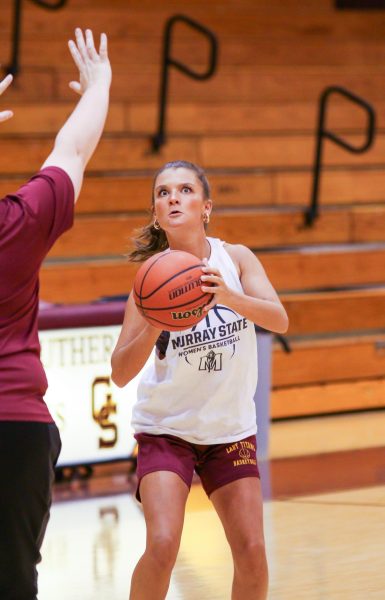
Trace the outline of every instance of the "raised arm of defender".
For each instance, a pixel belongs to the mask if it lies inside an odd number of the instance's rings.
[[[66,171],[73,183],[75,191],[75,200],[77,199],[82,183],[84,170],[95,149],[103,131],[109,104],[109,92],[111,81],[111,66],[108,58],[107,37],[103,32],[98,53],[95,48],[92,32],[87,29],[84,36],[82,30],[77,28],[75,32],[76,42],[69,40],[69,48],[74,61],[79,71],[79,81],[71,81],[69,85],[76,92],[82,96],[74,110],[56,136],[54,148],[44,163],[41,167],[54,166],[59,167]]]

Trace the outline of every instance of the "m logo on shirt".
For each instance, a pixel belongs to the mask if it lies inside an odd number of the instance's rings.
[[[212,349],[208,354],[200,358],[199,370],[208,371],[208,372],[215,371],[222,371],[222,353],[215,353]]]

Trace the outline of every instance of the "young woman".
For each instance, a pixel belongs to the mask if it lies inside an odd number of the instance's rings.
[[[143,260],[155,253],[178,249],[189,252],[204,260],[201,289],[214,294],[202,321],[188,331],[162,332],[147,323],[137,310],[131,294],[128,301],[122,330],[112,357],[112,379],[118,386],[123,387],[141,370],[156,344],[155,359],[142,378],[138,388],[138,399],[133,412],[133,424],[138,442],[138,498],[142,502],[147,529],[147,547],[133,573],[130,600],[159,600],[165,598],[180,542],[186,502],[195,469],[222,522],[234,559],[233,600],[261,600],[266,598],[268,576],[264,542],[261,491],[256,455],[256,418],[253,398],[257,382],[257,351],[254,323],[272,332],[284,333],[288,326],[287,315],[257,258],[245,246],[228,244],[205,235],[212,208],[209,186],[204,173],[198,166],[184,161],[165,164],[155,175],[152,204],[153,220],[136,240],[136,248],[131,254],[131,260]]]

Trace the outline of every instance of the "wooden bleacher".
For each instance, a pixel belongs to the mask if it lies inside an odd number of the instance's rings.
[[[276,418],[383,407],[385,378],[385,101],[385,12],[335,11],[332,0],[258,0],[194,0],[185,13],[216,31],[221,45],[217,75],[204,84],[188,79],[180,73],[171,73],[168,115],[168,142],[157,156],[150,151],[149,137],[156,129],[162,29],[167,18],[181,10],[177,0],[132,0],[128,11],[126,0],[78,0],[57,12],[45,11],[30,3],[24,5],[21,74],[7,94],[4,106],[13,106],[15,118],[1,126],[0,196],[12,191],[40,166],[50,150],[54,136],[76,100],[67,83],[76,75],[65,43],[76,25],[107,31],[114,74],[110,111],[103,140],[90,164],[76,212],[76,226],[56,244],[42,268],[41,297],[50,302],[83,302],[128,292],[136,269],[124,259],[133,229],[147,222],[153,171],[167,160],[182,158],[202,164],[208,171],[216,209],[210,234],[249,245],[260,258],[289,313],[290,327],[288,334],[293,352],[287,355],[278,344],[274,349],[271,417]],[[343,85],[375,105],[379,131],[374,147],[366,155],[354,156],[326,142],[321,190],[322,214],[312,229],[303,227],[303,211],[309,201],[318,98],[323,88],[333,84]],[[357,144],[363,140],[364,114],[360,109],[336,98],[330,111],[328,125]],[[175,38],[174,53],[197,69],[204,69],[208,48],[198,35],[181,26]],[[4,64],[9,56],[12,0],[5,0],[0,23],[0,55]]]

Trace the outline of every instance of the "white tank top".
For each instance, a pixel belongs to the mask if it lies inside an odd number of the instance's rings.
[[[195,444],[211,444],[235,442],[257,432],[254,398],[258,375],[257,358],[257,345],[254,324],[226,306],[216,305],[203,320],[191,329],[171,332],[163,332],[158,342],[154,360],[144,372],[138,385],[137,400],[133,409],[132,425],[135,432],[173,435]],[[243,292],[236,268],[222,241],[215,238],[208,238],[211,248],[209,265],[219,269],[224,280],[229,288]]]

